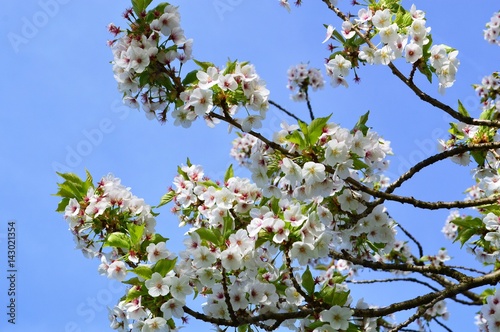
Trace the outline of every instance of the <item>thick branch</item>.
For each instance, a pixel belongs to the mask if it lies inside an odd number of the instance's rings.
[[[419,208],[433,210],[442,209],[465,208],[474,207],[491,204],[498,202],[499,196],[478,199],[465,201],[456,201],[446,202],[440,201],[434,202],[430,202],[418,200],[413,197],[401,196],[392,194],[372,189],[351,178],[346,178],[345,182],[349,183],[356,189],[378,198],[385,200],[395,201],[404,204],[409,204]],[[378,200],[372,203],[374,207],[382,203]]]
[[[490,142],[486,143],[463,145],[442,152],[434,155],[423,160],[411,167],[407,172],[402,175],[386,189],[385,193],[391,193],[414,175],[424,168],[429,166],[437,162],[448,158],[457,155],[459,155],[466,152],[475,151],[487,150],[500,148],[500,142]]]

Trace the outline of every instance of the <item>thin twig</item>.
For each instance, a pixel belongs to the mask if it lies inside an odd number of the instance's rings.
[[[308,108],[311,121],[315,119],[314,115],[310,101],[308,92],[307,87],[304,91],[305,93],[305,97],[307,105]]]
[[[293,118],[298,121],[303,122],[299,117],[292,113],[287,110],[280,105],[275,102],[271,100],[268,100],[269,104],[272,105],[278,109],[283,112],[287,115]]]
[[[454,332],[451,329],[442,322],[438,320],[438,319],[434,317],[433,320],[434,321],[439,325],[445,329],[445,330],[449,332]]]
[[[422,246],[416,238],[400,224],[398,222],[397,225],[403,232],[409,238],[417,245],[419,252],[420,257],[424,256],[423,252],[423,248]]]

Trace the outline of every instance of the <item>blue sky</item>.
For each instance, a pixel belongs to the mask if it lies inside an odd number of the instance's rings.
[[[170,185],[177,167],[189,157],[193,163],[201,164],[211,178],[220,178],[231,161],[229,151],[234,134],[228,134],[224,125],[211,129],[200,122],[188,130],[147,120],[143,114],[122,106],[111,69],[112,53],[106,45],[109,35],[105,27],[110,21],[123,26],[121,14],[129,1],[24,0],[4,3],[0,15],[0,62],[3,66],[2,110],[0,114],[0,152],[2,156],[0,183],[2,195],[0,202],[0,308],[7,306],[6,261],[6,242],[7,222],[15,219],[17,227],[17,325],[6,324],[6,315],[0,311],[0,331],[104,331],[108,326],[106,306],[112,306],[122,294],[118,284],[98,275],[98,262],[85,259],[74,247],[72,237],[62,216],[54,212],[58,199],[50,195],[56,191],[56,170],[70,171],[83,175],[86,168],[97,178],[112,171],[138,196],[154,206]],[[329,55],[322,42],[325,32],[323,23],[340,26],[339,21],[326,10],[322,1],[307,1],[289,14],[274,1],[226,0],[175,2],[180,6],[183,27],[188,38],[194,38],[194,57],[223,66],[228,58],[251,61],[271,92],[271,99],[307,119],[306,105],[292,102],[286,89],[286,72],[289,66],[304,62],[322,69],[325,58]],[[371,116],[368,124],[391,142],[395,154],[390,171],[395,177],[407,170],[410,164],[430,155],[436,146],[436,138],[445,136],[449,118],[422,103],[396,80],[386,67],[364,67],[359,70],[362,82],[359,86],[350,81],[350,89],[328,87],[312,95],[312,104],[318,116],[333,113],[332,120],[350,128],[369,109]],[[493,2],[477,2],[472,9],[469,1],[441,0],[434,2],[416,1],[418,7],[426,11],[435,43],[445,43],[458,49],[461,62],[457,81],[441,100],[454,106],[459,98],[474,116],[478,114],[479,105],[471,85],[498,68],[498,48],[483,42],[482,29],[497,8]],[[418,175],[397,192],[428,200],[461,200],[463,190],[472,183],[468,168],[444,162]],[[391,204],[391,215],[416,234],[425,235],[426,253],[433,254],[445,244],[453,256],[466,255],[445,241],[440,231],[448,212],[415,211],[407,207]],[[167,207],[160,210],[159,231],[171,239],[170,248],[179,249],[184,230],[178,228]],[[369,302],[383,303],[408,297],[416,290],[409,288],[384,289],[385,297],[366,288],[358,292]],[[473,330],[473,310],[451,307],[451,329]],[[272,109],[262,131],[269,136],[286,117]],[[418,79],[424,90],[437,97],[437,85]],[[184,330],[189,331],[201,326],[193,323]]]

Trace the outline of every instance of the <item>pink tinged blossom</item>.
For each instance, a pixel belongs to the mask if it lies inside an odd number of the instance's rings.
[[[72,218],[73,217],[79,216],[78,215],[80,211],[80,205],[78,202],[75,198],[71,198],[69,201],[69,202],[65,209],[65,214],[63,215],[67,218],[68,217]]]
[[[186,40],[183,29],[179,27],[175,27],[171,30],[170,37],[170,38],[174,43],[175,44],[179,46],[183,45],[186,41]]]
[[[284,221],[288,222],[294,227],[301,226],[306,219],[306,218],[301,212],[301,206],[298,204],[290,206],[288,209],[287,208],[284,212]]]
[[[424,12],[421,10],[417,10],[415,4],[412,4],[411,8],[410,9],[410,13],[413,19],[424,19],[425,17],[425,12]]]
[[[151,263],[155,263],[160,260],[162,259],[166,259],[173,258],[171,253],[166,247],[166,243],[164,242],[159,242],[158,244],[150,243],[146,249],[146,250],[148,254],[148,259]]]
[[[242,256],[240,252],[235,248],[229,248],[223,251],[222,250],[220,257],[222,265],[225,269],[234,271],[240,269],[242,266]]]
[[[341,34],[342,34],[344,38],[349,39],[353,37],[356,33],[353,29],[352,31],[353,24],[349,21],[344,21],[342,24],[342,29]]]
[[[415,43],[411,43],[405,46],[405,55],[406,61],[410,63],[414,63],[422,57],[423,52],[421,46]]]
[[[217,68],[213,67],[209,67],[206,72],[199,70],[196,75],[199,81],[198,86],[202,89],[208,89],[217,84],[218,84],[219,76],[219,72]]]
[[[247,299],[246,298],[246,294],[241,287],[239,287],[233,286],[230,291],[229,293],[230,301],[234,310],[246,309],[249,303]]]
[[[326,33],[326,36],[323,42],[321,43],[324,43],[331,39],[332,36],[334,31],[335,31],[335,29],[332,25],[328,25]]]
[[[117,279],[115,280],[121,281],[125,280],[127,273],[126,266],[124,262],[123,261],[115,260],[110,264],[108,268],[107,273],[108,278],[113,279]]]
[[[167,320],[173,317],[178,318],[182,318],[184,314],[183,305],[184,307],[185,303],[174,298],[172,298],[166,302],[161,305],[160,309],[163,313],[163,318]]]
[[[206,268],[211,266],[215,263],[216,259],[216,258],[215,254],[210,251],[207,247],[203,246],[199,246],[199,247],[192,251],[193,259],[193,266],[197,268]]]
[[[130,60],[128,67],[128,70],[133,70],[137,73],[141,73],[146,69],[150,62],[150,58],[146,51],[143,49],[139,47],[134,46],[130,46],[127,51],[127,56]]]
[[[225,91],[229,89],[230,91],[234,91],[238,88],[238,84],[235,80],[233,74],[225,74],[227,75],[223,75],[219,76],[218,85],[223,91]]]
[[[91,217],[95,218],[103,214],[107,207],[109,207],[109,203],[104,200],[102,200],[98,202],[97,201],[91,202],[87,207],[85,211],[85,214]]]
[[[185,105],[194,107],[194,111],[198,116],[202,116],[210,111],[213,107],[213,99],[212,101],[213,91],[211,90],[207,90],[196,88],[190,96],[190,101]]]
[[[144,308],[141,304],[141,297],[139,297],[124,305],[124,308],[126,311],[129,319],[133,319],[136,320],[141,319],[147,317],[147,314]]]
[[[314,247],[312,244],[299,241],[293,243],[292,248],[290,251],[290,255],[292,259],[297,259],[298,263],[301,265],[306,265],[310,259],[311,259],[315,258]]]
[[[168,294],[169,292],[169,287],[167,283],[167,278],[162,278],[162,277],[158,272],[154,272],[151,278],[152,279],[146,280],[145,284],[148,290],[148,294],[152,296],[153,297],[164,296]]]
[[[288,240],[288,236],[290,232],[289,229],[285,228],[285,223],[282,219],[277,219],[274,224],[273,227],[273,231],[275,234],[273,237],[273,242],[277,243],[281,243]]]

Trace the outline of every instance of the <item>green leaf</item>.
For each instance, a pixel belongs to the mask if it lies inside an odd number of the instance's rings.
[[[331,116],[319,118],[314,119],[309,125],[308,128],[309,140],[310,144],[314,145],[322,134],[323,134],[323,130]]]
[[[335,305],[344,306],[348,299],[350,291],[342,291],[340,292],[335,292],[334,296],[333,297],[333,305]]]
[[[137,287],[133,287],[131,288],[130,288],[125,299],[126,302],[132,301],[145,293],[143,289],[138,289]]]
[[[140,225],[132,224],[134,223],[130,223],[126,225],[129,232],[132,245],[133,246],[135,246],[139,244],[141,240],[145,228],[145,224]]]
[[[209,229],[202,227],[194,231],[200,236],[201,239],[212,243],[216,245],[220,245],[222,240],[220,236],[217,236],[212,229]]]
[[[323,299],[324,302],[332,306],[334,305],[334,299],[335,291],[335,287],[330,287],[332,286],[325,285],[321,291],[319,293],[319,297]]]
[[[205,71],[210,67],[215,67],[215,65],[213,63],[209,62],[203,62],[193,59],[193,61]]]
[[[234,173],[233,166],[231,163],[230,165],[226,171],[224,177],[224,182],[227,182],[230,178],[234,177]]]
[[[114,232],[109,235],[105,242],[104,246],[107,247],[107,246],[128,249],[130,248],[130,238],[125,234],[121,232]]]
[[[308,135],[308,127],[306,123],[299,120],[298,122],[298,126],[299,124],[300,129],[305,137],[309,136]]]
[[[362,161],[361,162],[360,158],[354,158],[353,161],[353,168],[356,170],[367,169],[368,167],[368,165]]]
[[[189,85],[197,81],[198,79],[196,75],[199,70],[194,70],[190,72],[189,72],[182,81],[182,85],[185,86]]]
[[[77,175],[73,173],[64,173],[56,172],[57,174],[67,181],[73,183],[83,185],[83,180]]]
[[[483,166],[484,166],[486,160],[487,152],[488,151],[471,151],[470,153],[471,155],[480,167]]]
[[[234,73],[234,72],[236,68],[237,60],[233,61],[228,61],[226,65],[226,67],[223,73],[224,75],[227,74]]]
[[[147,7],[152,1],[153,0],[132,0],[132,4],[134,11],[137,15],[139,15],[144,11],[145,11]]]
[[[151,239],[150,242],[151,243],[157,244],[161,242],[166,242],[170,239],[168,238],[166,238],[161,235],[157,233],[155,233]]]
[[[138,278],[136,277],[134,277],[132,278],[121,282],[124,284],[132,285],[136,285],[140,284],[140,282]]]
[[[346,332],[361,332],[362,330],[356,325],[352,323],[349,323],[348,330],[347,328]]]
[[[468,117],[470,117],[470,116],[468,112],[463,105],[459,99],[458,102],[458,110],[461,115]]]
[[[131,271],[134,273],[138,276],[142,278],[147,280],[150,279],[153,273],[152,269],[150,267],[144,266],[139,266],[135,268]]]
[[[306,290],[307,294],[311,295],[314,293],[314,289],[315,285],[314,279],[311,272],[309,268],[309,266],[307,266],[306,271],[303,273],[302,278],[302,285],[305,290]]]
[[[70,198],[66,197],[64,197],[59,203],[57,208],[56,211],[57,212],[65,212],[65,209],[66,207],[69,203]]]
[[[460,241],[461,245],[461,248],[472,236],[476,235],[477,229],[475,228],[463,228],[461,229],[460,229],[454,242],[459,241]]]
[[[139,75],[139,85],[140,87],[144,87],[144,86],[148,85],[150,76],[148,72],[146,70]]]
[[[369,129],[366,125],[366,124],[368,120],[370,111],[368,111],[360,117],[354,128],[355,130],[359,130],[364,134],[362,135],[366,135]]]
[[[285,137],[289,142],[296,144],[302,149],[304,149],[306,146],[306,142],[301,132],[297,130],[295,131]]]
[[[173,190],[170,191],[162,196],[162,197],[159,204],[155,207],[158,208],[169,203],[169,202],[173,200],[176,194],[177,193]]]
[[[468,216],[464,218],[456,218],[450,221],[454,224],[458,226],[469,228],[473,227],[482,228],[483,224],[483,221],[479,218],[474,218],[470,216]]]
[[[176,258],[172,260],[164,259],[159,260],[154,266],[153,268],[153,272],[157,272],[158,273],[163,277],[174,268],[177,260],[177,258]]]
[[[432,69],[427,62],[421,61],[417,67],[420,73],[421,73],[426,77],[430,84],[431,82],[432,84]]]
[[[229,236],[233,233],[234,227],[234,222],[233,218],[229,215],[228,215],[226,216],[225,216],[223,220],[224,220],[223,235],[225,240],[229,238]]]
[[[450,123],[450,129],[447,131],[452,135],[456,137],[456,138],[460,140],[464,138],[464,134],[458,127],[456,123]]]

